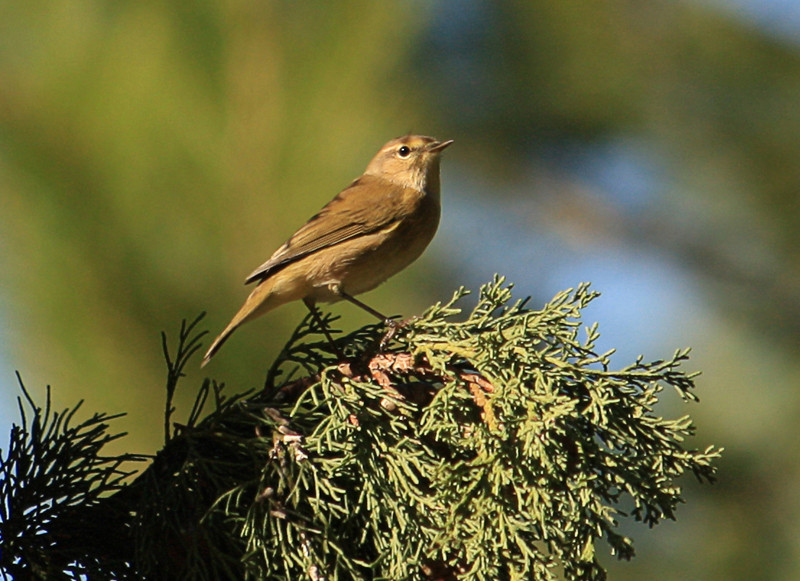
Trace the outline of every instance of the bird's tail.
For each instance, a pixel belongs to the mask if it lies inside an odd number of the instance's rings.
[[[226,327],[212,343],[202,360],[201,367],[204,367],[221,347],[233,332],[243,323],[259,316],[275,308],[284,302],[271,293],[273,285],[271,279],[266,279],[253,290],[241,308]]]
[[[216,353],[233,332],[241,323],[239,321],[234,325],[235,318],[212,343],[210,347],[207,351],[201,363],[201,367],[204,367]]]

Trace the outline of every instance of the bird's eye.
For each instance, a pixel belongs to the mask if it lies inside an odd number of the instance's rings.
[[[399,157],[404,158],[408,157],[411,152],[411,150],[408,146],[402,145],[397,151],[397,153]]]

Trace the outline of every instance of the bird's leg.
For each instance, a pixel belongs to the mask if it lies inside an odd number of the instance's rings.
[[[337,294],[341,297],[366,311],[384,322],[387,326],[391,327],[397,324],[395,321],[389,318],[343,291],[339,289]]]
[[[380,349],[384,350],[395,334],[398,330],[417,320],[418,316],[412,316],[398,321],[392,320],[387,320],[386,323],[388,328],[380,343]]]
[[[311,313],[313,318],[326,338],[337,357],[340,361],[344,359],[343,353],[338,348],[329,332],[327,327],[322,320],[316,307],[314,299],[304,298],[303,301]]]
[[[339,289],[338,294],[343,298],[356,305],[384,322],[388,328],[379,344],[382,351],[393,337],[397,330],[414,320],[414,317],[404,320],[396,321],[386,316],[350,295]]]

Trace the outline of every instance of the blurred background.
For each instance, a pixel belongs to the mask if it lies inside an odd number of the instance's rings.
[[[3,3],[0,15],[0,425],[4,434],[17,416],[15,369],[40,402],[46,385],[53,385],[56,408],[86,399],[85,411],[129,412],[116,426],[131,434],[117,446],[132,452],[154,452],[160,444],[165,375],[159,332],[176,337],[181,320],[209,311],[203,325],[216,335],[245,298],[244,277],[356,175],[385,141],[408,131],[455,139],[443,160],[443,220],[438,236],[420,262],[364,298],[384,312],[415,314],[462,284],[475,288],[499,271],[538,307],[558,291],[588,280],[604,295],[586,312],[586,324],[599,321],[603,348],[617,348],[614,360],[621,367],[641,353],[649,360],[669,356],[678,347],[693,346],[690,369],[699,371],[699,405],[686,406],[667,392],[664,414],[693,414],[699,430],[692,447],[726,446],[717,485],[699,487],[685,477],[688,503],[678,510],[678,520],[652,529],[626,524],[639,555],[631,564],[604,557],[614,580],[800,579],[800,29],[800,4],[791,0],[631,0],[372,2],[307,3],[197,0],[184,2],[55,0]],[[179,422],[206,372],[236,389],[260,385],[270,363],[306,311],[299,304],[287,306],[241,328],[203,373],[193,361],[179,394]],[[350,305],[335,305],[340,327],[349,331],[370,320]]]

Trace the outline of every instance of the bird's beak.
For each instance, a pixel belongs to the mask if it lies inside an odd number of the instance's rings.
[[[444,141],[438,142],[433,142],[428,148],[428,152],[440,152],[446,148],[451,144],[452,144],[454,140],[448,140]]]

